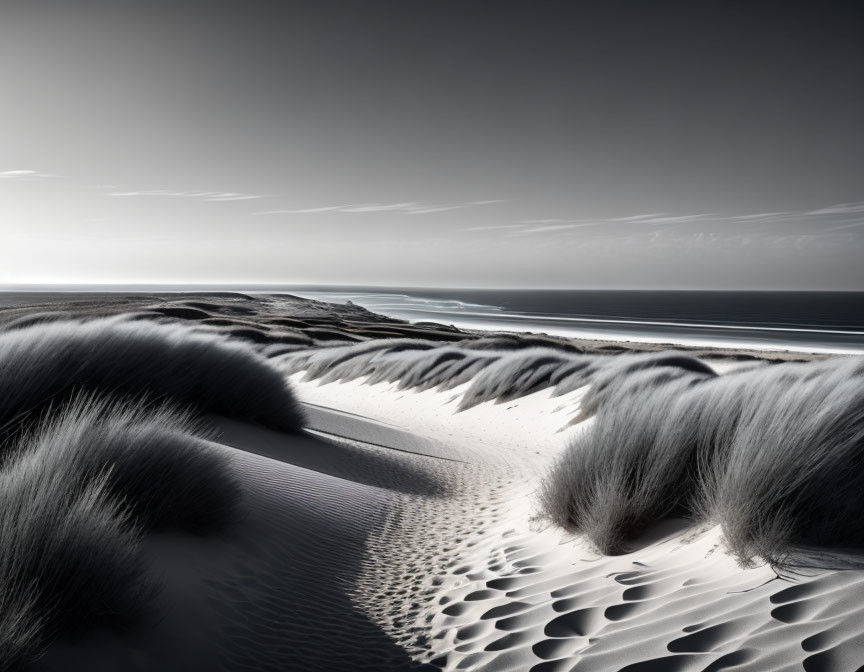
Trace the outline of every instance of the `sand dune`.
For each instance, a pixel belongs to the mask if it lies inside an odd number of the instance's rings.
[[[412,421],[418,432],[436,435],[450,432],[450,442],[468,444],[453,451],[472,463],[463,467],[472,488],[446,500],[452,512],[428,511],[456,548],[439,556],[440,570],[430,584],[432,591],[414,621],[416,655],[445,669],[524,670],[792,670],[857,670],[864,647],[861,593],[864,571],[817,568],[780,578],[768,564],[743,570],[726,548],[719,528],[674,519],[655,525],[635,541],[632,552],[617,556],[600,556],[583,537],[567,533],[536,517],[540,509],[535,494],[540,480],[568,440],[591,427],[570,427],[567,416],[578,410],[578,395],[562,400],[540,391],[507,405],[488,403],[454,415],[442,411],[455,405],[450,392],[409,393],[402,406],[380,402],[399,393],[392,384],[332,383],[318,387],[294,377],[301,399],[323,400],[390,422]],[[413,532],[422,514],[415,509],[415,516],[377,544],[388,548],[407,536],[416,546],[423,543]],[[376,616],[387,626],[389,605]],[[481,505],[470,497],[485,490]],[[398,570],[390,581],[400,581]]]
[[[409,657],[351,603],[350,590],[355,583],[368,535],[384,515],[389,501],[385,490],[291,464],[291,450],[278,460],[212,443],[213,451],[230,451],[237,477],[243,486],[242,518],[234,528],[214,539],[167,533],[149,537],[144,545],[151,562],[151,572],[164,586],[151,618],[130,631],[118,633],[107,629],[56,643],[33,669],[176,670],[203,669],[246,670],[328,670],[337,669],[410,670]],[[231,426],[232,435],[251,448],[272,438],[257,428]],[[303,450],[316,450],[315,439],[303,438]]]
[[[41,432],[48,454],[80,456],[56,461],[57,483],[73,482],[77,463],[96,479],[118,459],[129,495],[105,489],[120,534],[130,534],[130,584],[154,587],[130,620],[98,619],[50,630],[40,658],[28,666],[3,660],[0,669],[187,670],[485,670],[556,671],[857,670],[864,659],[864,558],[857,545],[862,416],[860,359],[772,355],[771,365],[753,352],[681,352],[511,334],[488,334],[388,320],[359,309],[292,298],[225,296],[87,298],[0,310],[0,376],[6,421]],[[215,492],[217,504],[231,501],[232,516],[212,528],[145,522],[160,510],[133,470],[160,422],[112,436],[88,454],[67,441],[91,420],[98,426],[116,405],[159,418],[156,401],[172,404],[164,420],[180,416],[178,450],[213,457],[240,495],[221,499],[205,469],[186,468],[183,492]],[[80,401],[81,383],[94,403],[64,424],[45,422]],[[735,529],[773,544],[736,545]],[[3,450],[17,456],[19,433],[6,431]],[[63,612],[66,625],[87,611],[70,602]],[[549,482],[558,483],[560,500],[549,501]],[[35,474],[44,474],[43,460],[29,458]],[[751,516],[743,526],[730,512]],[[8,580],[0,604],[9,604]]]

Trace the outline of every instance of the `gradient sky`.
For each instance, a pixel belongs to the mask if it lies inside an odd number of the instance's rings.
[[[864,289],[864,2],[563,2],[484,0],[241,1],[2,0],[0,10],[0,283],[114,282],[301,283],[516,287]]]

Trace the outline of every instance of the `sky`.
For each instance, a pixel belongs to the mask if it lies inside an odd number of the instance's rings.
[[[208,0],[1,0],[0,5],[0,284],[116,283],[313,284],[456,287],[748,289],[864,289],[864,2],[659,1],[415,0]]]

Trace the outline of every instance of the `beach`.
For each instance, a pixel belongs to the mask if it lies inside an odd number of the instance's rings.
[[[142,574],[155,585],[143,610],[121,626],[109,617],[46,629],[33,653],[7,669],[441,670],[550,671],[856,670],[863,656],[861,527],[854,519],[861,476],[852,468],[861,445],[861,358],[851,355],[645,343],[465,329],[446,324],[397,320],[360,308],[289,296],[226,294],[20,295],[0,305],[0,348],[7,378],[43,340],[79,359],[63,385],[47,374],[32,404],[44,418],[62,412],[62,396],[132,394],[142,409],[157,399],[188,408],[206,431],[180,423],[201,456],[218,456],[220,472],[239,487],[228,521],[202,530],[135,523]],[[176,378],[169,386],[156,377],[160,357]],[[127,367],[145,365],[132,386],[126,391]],[[10,452],[18,434],[4,438]],[[137,339],[147,333],[146,355]]]

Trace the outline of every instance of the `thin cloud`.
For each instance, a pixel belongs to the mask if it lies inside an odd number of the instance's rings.
[[[252,200],[261,198],[261,195],[251,194],[229,193],[223,193],[210,197],[206,197],[204,201],[231,201]]]
[[[826,231],[837,231],[853,229],[857,228],[864,227],[864,217],[860,221],[856,221],[842,225],[833,227]]]
[[[808,214],[814,215],[829,214],[851,214],[864,213],[864,202],[859,202],[857,203],[847,203],[834,205],[818,210],[812,211]]]
[[[0,171],[0,179],[25,181],[38,180],[57,177],[56,175],[39,171],[27,169],[15,169],[13,170]]]
[[[613,218],[604,220],[604,221],[615,222],[619,222],[642,221],[650,218],[661,217],[665,213],[653,213],[651,214],[646,214],[634,215],[625,217]]]
[[[341,212],[352,213],[377,212],[398,211],[407,212],[411,212],[419,206],[415,203],[398,203],[396,204],[369,204],[349,206],[343,206],[337,210]]]
[[[257,215],[267,215],[290,214],[303,214],[316,213],[341,210],[340,209],[345,206],[326,206],[322,207],[293,210],[274,210],[255,213]]]
[[[193,192],[162,190],[147,190],[143,191],[123,191],[111,192],[106,195],[113,197],[148,197],[181,198],[200,200],[208,202],[221,202],[251,200],[262,198],[259,195],[235,192]]]
[[[415,215],[427,214],[447,211],[459,209],[462,209],[470,206],[462,205],[455,206],[442,206],[414,209],[406,212],[406,214]]]
[[[695,222],[700,222],[716,218],[716,215],[706,214],[695,214],[693,215],[669,216],[670,215],[645,216],[635,221],[639,223],[656,224],[671,224]]]
[[[864,201],[833,205],[811,211],[778,211],[732,215],[722,215],[711,213],[676,215],[665,213],[652,213],[610,218],[586,219],[573,219],[551,218],[524,220],[515,224],[492,227],[474,227],[465,231],[472,231],[509,228],[512,236],[530,235],[542,233],[564,232],[585,227],[596,227],[613,235],[617,231],[633,233],[633,227],[647,228],[638,235],[645,235],[661,229],[675,229],[679,227],[702,226],[714,226],[721,231],[735,225],[760,227],[756,232],[765,226],[778,225],[791,227],[818,228],[819,232],[813,235],[864,227]]]
[[[516,232],[516,235],[530,235],[547,232],[569,230],[586,227],[595,225],[592,223],[578,224],[570,223],[568,224],[554,224],[539,226]]]
[[[664,213],[652,213],[650,214],[643,214],[624,217],[604,219],[599,221],[606,222],[637,223],[655,224],[684,223],[694,221],[702,221],[718,216],[711,214],[671,215]]]
[[[735,218],[740,221],[781,218],[795,213],[785,212],[766,212],[764,213],[759,213],[748,215],[740,215]],[[808,213],[811,214],[818,214],[816,213]]]
[[[311,214],[334,212],[350,214],[365,213],[388,213],[414,215],[423,215],[455,210],[486,206],[503,202],[499,200],[482,200],[458,204],[427,204],[415,202],[385,203],[368,203],[341,205],[323,206],[294,209],[285,209],[265,211],[254,213],[261,216]]]
[[[523,225],[521,224],[511,224],[495,225],[483,226],[471,227],[463,229],[461,230],[465,231],[477,231],[498,230],[513,229],[518,228],[522,228]]]

